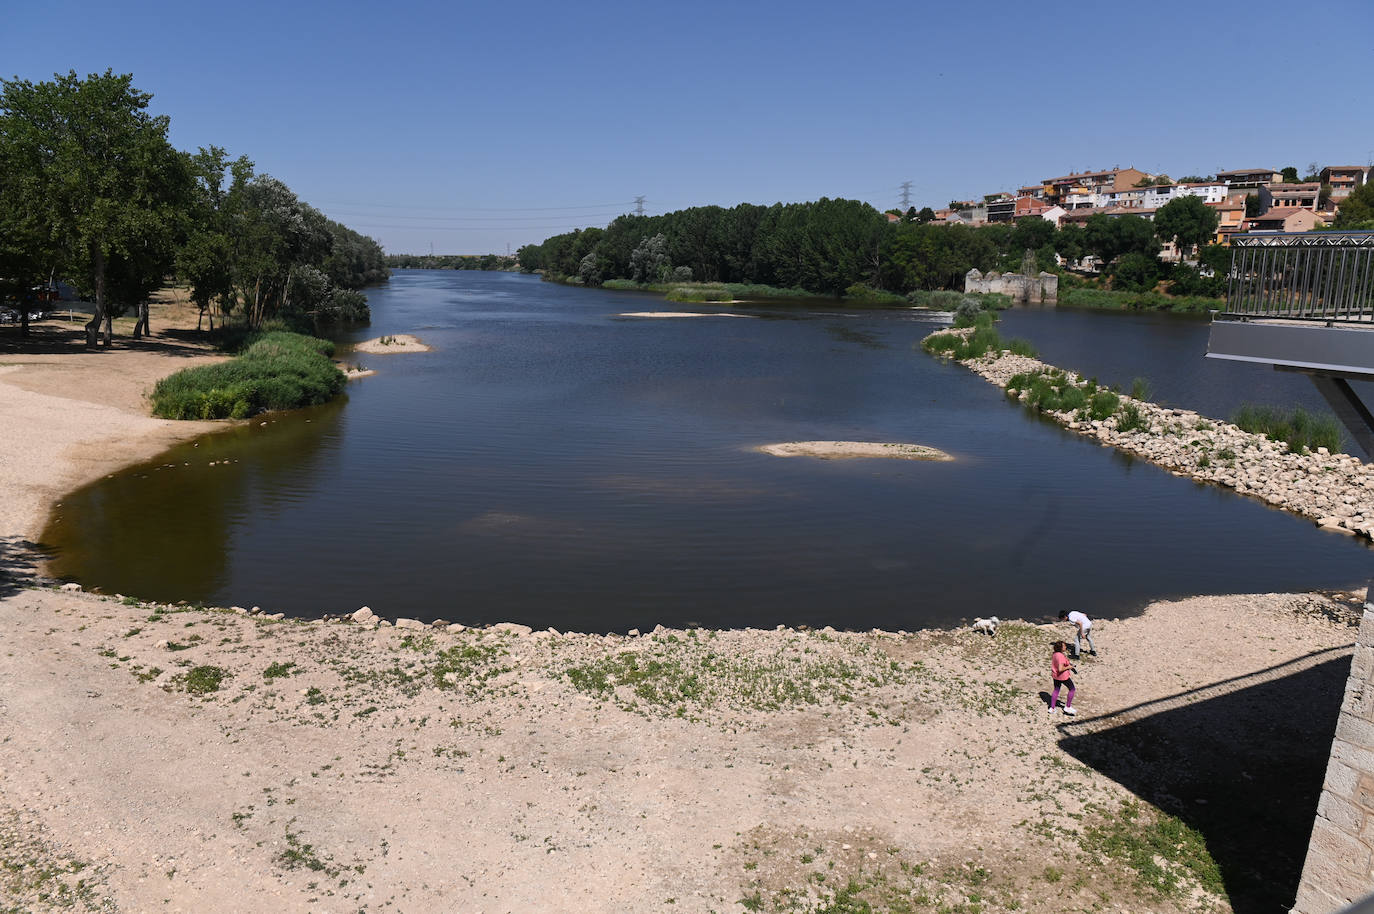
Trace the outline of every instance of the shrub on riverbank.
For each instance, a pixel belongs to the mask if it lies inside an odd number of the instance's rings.
[[[982,312],[972,316],[965,314],[956,318],[955,327],[961,329],[972,327],[972,334],[948,333],[933,334],[922,342],[923,349],[933,354],[946,354],[958,361],[983,357],[990,353],[1008,350],[1015,354],[1031,358],[1038,357],[1035,348],[1029,341],[1022,339],[1003,340],[994,325],[996,318],[991,312]]]
[[[152,394],[153,414],[162,418],[181,419],[243,418],[264,410],[289,409],[326,402],[342,390],[346,379],[330,359],[335,347],[328,341],[282,331],[272,331],[258,335],[249,342],[238,357],[228,362],[183,370],[158,382]]]
[[[1264,435],[1274,440],[1283,442],[1295,453],[1324,446],[1333,453],[1340,451],[1343,438],[1342,431],[1337,419],[1332,415],[1310,413],[1301,407],[1289,411],[1278,407],[1249,404],[1245,404],[1236,411],[1231,422],[1245,431]]]
[[[1224,299],[1194,296],[1168,296],[1153,292],[1132,292],[1085,288],[1066,288],[1059,291],[1058,304],[1062,306],[1111,310],[1146,310],[1175,312],[1204,313],[1214,310],[1225,310]]]
[[[664,294],[667,300],[683,302],[777,301],[783,301],[818,298],[816,294],[799,289],[780,288],[761,284],[705,282],[699,283],[644,283],[626,279],[611,279],[602,283],[601,288],[616,291],[658,292]]]

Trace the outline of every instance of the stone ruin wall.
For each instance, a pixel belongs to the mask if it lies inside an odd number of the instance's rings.
[[[1374,891],[1374,607],[1367,594],[1364,613],[1352,659],[1351,671],[1339,716],[1303,872],[1292,914],[1333,914]]]
[[[975,268],[966,273],[964,291],[972,293],[1000,293],[1010,295],[1014,301],[1021,303],[1053,302],[1057,300],[1058,276],[1042,271],[1037,277],[1008,272],[1000,274],[991,271],[985,275]]]

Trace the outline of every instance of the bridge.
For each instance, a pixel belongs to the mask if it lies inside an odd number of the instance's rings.
[[[1237,235],[1232,238],[1233,259],[1228,281],[1226,310],[1214,315],[1207,357],[1273,365],[1277,369],[1307,373],[1330,407],[1365,453],[1374,458],[1374,416],[1350,386],[1349,380],[1374,380],[1374,232],[1312,232]]]
[[[1213,315],[1207,357],[1273,365],[1277,369],[1306,373],[1359,445],[1374,459],[1374,417],[1349,384],[1351,380],[1374,380],[1374,232],[1314,232],[1233,235],[1226,310]],[[1368,594],[1335,733],[1293,914],[1326,914],[1342,909],[1347,914],[1374,914],[1374,822],[1374,603]]]

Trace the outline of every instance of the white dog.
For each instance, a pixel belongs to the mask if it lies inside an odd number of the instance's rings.
[[[999,619],[995,616],[988,618],[976,618],[972,625],[973,631],[985,631],[990,636],[995,636],[999,623]]]

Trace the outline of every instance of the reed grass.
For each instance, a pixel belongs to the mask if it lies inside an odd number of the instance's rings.
[[[330,360],[335,346],[329,341],[283,331],[269,331],[252,338],[237,358],[224,363],[187,369],[160,380],[152,393],[153,414],[162,418],[185,419],[245,418],[265,410],[290,409],[326,402],[341,391],[345,383],[345,377]]]
[[[1248,432],[1265,435],[1273,440],[1285,443],[1291,452],[1298,453],[1323,446],[1331,453],[1340,452],[1343,444],[1343,433],[1338,420],[1330,414],[1313,413],[1299,407],[1288,410],[1275,406],[1244,404],[1232,415],[1232,423]]]

